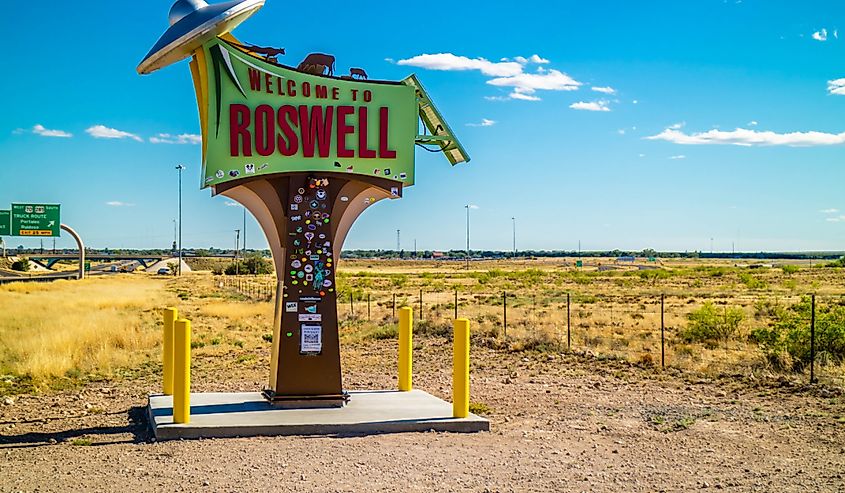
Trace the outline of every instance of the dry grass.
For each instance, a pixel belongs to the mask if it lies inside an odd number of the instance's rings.
[[[59,281],[52,283],[16,283],[0,287],[0,372],[28,376],[37,381],[79,372],[105,374],[116,368],[130,366],[146,359],[159,342],[158,308],[173,302],[172,297],[167,294],[161,281],[145,277],[127,276],[88,279],[84,281]]]

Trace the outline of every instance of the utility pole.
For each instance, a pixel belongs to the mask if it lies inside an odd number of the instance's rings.
[[[246,254],[247,244],[247,235],[246,222],[247,218],[246,209],[244,206],[243,211],[243,232],[244,240],[243,242],[244,258]]]
[[[417,254],[417,241],[418,240],[414,239],[414,251],[413,256],[416,260]]]
[[[515,259],[517,255],[516,242],[516,228],[515,217],[512,217],[513,235],[513,256]]]
[[[467,227],[466,236],[466,269],[469,270],[470,250],[470,204],[465,205],[466,211],[466,223]]]
[[[182,258],[183,254],[182,245],[182,172],[186,167],[182,164],[178,164],[175,169],[178,171],[178,180],[179,184],[178,197],[178,248],[178,258],[177,275],[181,276],[182,270]]]
[[[235,265],[236,275],[239,275],[238,254],[239,247],[240,243],[239,239],[240,233],[240,229],[235,229],[236,237],[234,256],[234,261]]]
[[[396,246],[397,258],[400,254],[401,247],[400,236],[400,231],[398,228],[396,231],[397,236],[396,237]]]

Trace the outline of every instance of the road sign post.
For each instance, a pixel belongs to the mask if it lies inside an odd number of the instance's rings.
[[[0,210],[0,236],[11,236],[11,210]]]

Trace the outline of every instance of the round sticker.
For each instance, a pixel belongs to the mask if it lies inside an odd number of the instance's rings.
[[[317,209],[320,205],[318,201],[314,200],[312,200],[309,205],[313,209]]]
[[[327,279],[323,281],[323,285],[324,287],[328,287],[332,286],[332,281]]]
[[[309,264],[306,264],[304,267],[304,271],[307,273],[309,273],[313,272],[313,266]]]
[[[300,271],[298,272],[297,273],[297,277],[301,279],[304,278],[304,272]]]
[[[295,195],[294,198],[294,202],[297,203],[297,204],[302,203],[303,199],[302,195]]]
[[[319,200],[325,200],[327,196],[327,195],[326,191],[322,189],[318,189],[316,192],[316,198]]]
[[[302,263],[298,260],[293,260],[291,263],[291,267],[295,269],[299,269],[302,265]]]
[[[304,194],[305,193],[305,189],[301,187],[298,189],[298,193],[300,194]]]

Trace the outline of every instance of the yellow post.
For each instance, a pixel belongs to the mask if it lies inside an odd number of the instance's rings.
[[[164,310],[163,343],[162,353],[163,359],[163,393],[166,395],[173,395],[173,390],[174,340],[174,323],[178,316],[178,311],[174,308],[167,308]]]
[[[409,307],[402,307],[399,311],[399,360],[398,364],[399,370],[398,385],[399,391],[408,391],[412,390],[412,375],[413,319],[413,310]]]
[[[454,321],[453,377],[453,417],[458,418],[464,418],[468,416],[469,410],[469,396],[470,388],[469,371],[470,323],[468,319],[461,318]]]
[[[190,422],[190,393],[191,327],[190,321],[183,319],[175,321],[174,336],[174,382],[173,405],[173,419],[174,423],[182,423],[186,424]]]

